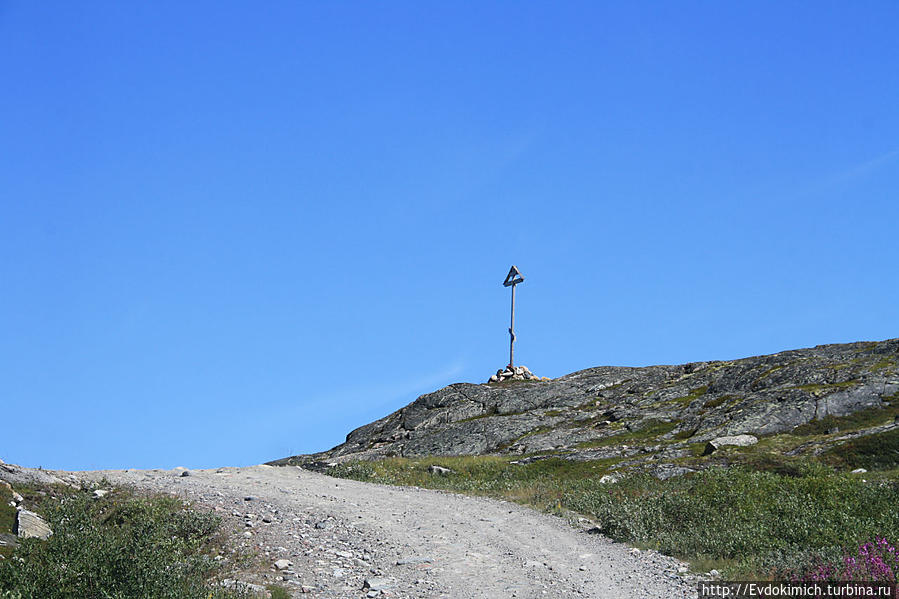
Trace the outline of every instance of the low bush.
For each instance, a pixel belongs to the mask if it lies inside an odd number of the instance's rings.
[[[801,436],[822,435],[833,429],[844,431],[855,430],[887,423],[899,415],[899,405],[891,405],[882,407],[878,406],[858,411],[845,416],[838,416],[828,415],[822,418],[810,421],[793,429],[791,434]]]
[[[831,449],[825,454],[825,458],[833,463],[850,468],[864,468],[868,470],[886,470],[899,466],[899,428],[884,432],[855,438],[848,441]]]
[[[760,575],[766,564],[776,559],[799,567],[821,552],[833,555],[834,549],[882,534],[899,533],[899,490],[894,486],[869,485],[850,476],[835,474],[820,465],[806,465],[798,477],[738,468],[716,468],[662,482],[645,475],[625,479],[611,487],[592,483],[566,498],[568,507],[593,516],[601,525],[603,532],[616,539],[651,546],[666,553],[690,559],[714,559],[736,564],[735,573]]]
[[[212,555],[217,545],[218,517],[189,509],[181,501],[170,497],[138,497],[119,489],[100,499],[94,499],[89,491],[83,490],[44,505],[43,509],[54,534],[47,540],[23,539],[12,557],[0,563],[0,589],[9,599],[74,599],[93,598],[116,599],[221,599],[242,596],[232,591],[227,591],[208,582],[218,569]]]
[[[873,540],[858,545],[855,551],[847,553],[836,559],[819,559],[815,565],[801,573],[791,572],[785,572],[780,575],[785,578],[789,577],[796,580],[815,581],[855,581],[896,582],[899,574],[899,552],[893,544],[883,537],[877,537]]]
[[[502,497],[548,510],[568,510],[591,517],[610,538],[652,548],[698,563],[725,570],[728,576],[765,577],[788,571],[801,571],[819,563],[830,563],[842,556],[842,548],[881,535],[899,537],[899,484],[868,484],[853,475],[837,473],[822,464],[795,459],[785,460],[758,456],[753,466],[718,467],[662,481],[646,474],[624,474],[617,483],[599,483],[614,461],[576,462],[550,458],[526,464],[511,464],[508,458],[486,457],[399,459],[349,464],[330,470],[329,474],[374,482],[411,485]],[[430,475],[426,469],[430,463],[454,469],[450,475]]]

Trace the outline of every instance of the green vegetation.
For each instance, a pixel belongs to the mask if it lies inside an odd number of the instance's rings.
[[[813,384],[801,385],[794,388],[811,392],[816,394],[820,394],[837,391],[843,389],[852,387],[859,384],[859,380],[852,380],[843,382],[824,384]]]
[[[832,463],[848,468],[864,468],[868,470],[885,470],[899,467],[899,429],[893,429],[888,431],[854,438],[841,445],[832,448],[825,453],[825,458]]]
[[[689,438],[696,434],[699,428],[691,428],[693,429],[688,429],[680,431],[674,434],[673,438],[677,440],[684,440]]]
[[[39,508],[50,524],[54,534],[47,540],[21,539],[12,559],[0,561],[0,594],[9,599],[77,599],[91,597],[110,599],[152,598],[157,599],[225,599],[245,596],[233,591],[227,591],[209,581],[219,571],[213,557],[221,547],[218,518],[210,514],[191,510],[179,500],[169,497],[140,497],[121,489],[116,489],[104,498],[94,499],[89,490],[69,491],[55,498],[48,493]],[[4,511],[4,527],[8,515]]]
[[[702,405],[703,409],[709,409],[719,407],[732,400],[739,400],[740,398],[734,395],[730,395],[726,394],[714,399],[707,401]]]
[[[817,420],[810,421],[793,429],[792,434],[800,436],[817,435],[824,434],[829,430],[837,428],[841,431],[857,430],[891,422],[899,413],[899,405],[892,405],[888,407],[873,407],[850,414],[846,416],[836,417],[829,415]]]
[[[890,358],[884,358],[869,367],[869,371],[873,373],[894,366],[894,361]]]
[[[766,378],[778,371],[786,367],[789,364],[784,364],[776,366],[770,368],[764,372],[754,381],[753,385],[758,385]]]
[[[267,585],[267,589],[271,595],[271,599],[292,599],[290,592],[283,587],[276,585]]]
[[[704,385],[690,391],[688,395],[670,400],[670,401],[685,404],[689,404],[693,401],[706,394],[708,390],[708,385]]]
[[[579,444],[579,447],[586,448],[602,447],[612,445],[637,443],[656,439],[670,432],[677,427],[680,422],[679,420],[665,421],[654,419],[650,419],[643,422],[642,427],[630,431]]]
[[[703,559],[727,564],[728,576],[750,575],[765,576],[764,568],[776,554],[780,561],[797,561],[789,556],[806,555],[810,550],[831,553],[842,546],[860,542],[879,534],[895,535],[899,530],[899,515],[894,508],[899,498],[899,488],[867,485],[850,476],[835,474],[821,466],[805,465],[796,477],[753,471],[743,468],[715,468],[687,476],[661,481],[647,475],[631,476],[610,487],[596,483],[586,484],[566,502],[571,509],[592,516],[600,522],[602,531],[616,539],[653,547],[666,553],[694,560]]]
[[[16,509],[9,505],[12,498],[12,492],[5,487],[0,486],[0,533],[6,533],[11,534],[14,528]],[[0,547],[0,557],[7,559],[12,556],[13,550],[11,547]]]
[[[581,514],[599,522],[602,532],[616,539],[681,557],[704,569],[716,567],[731,577],[764,577],[776,572],[806,567],[817,559],[831,559],[845,547],[877,535],[899,537],[899,489],[894,472],[885,472],[881,484],[866,483],[854,475],[837,472],[820,462],[747,448],[733,448],[731,468],[716,467],[663,481],[648,475],[623,471],[620,482],[602,484],[600,478],[615,468],[618,459],[579,462],[550,458],[515,465],[510,457],[484,456],[386,460],[345,464],[328,471],[335,476],[389,484],[410,485],[503,498],[561,514]],[[430,475],[426,468],[434,463],[453,470],[446,476]],[[693,454],[698,457],[704,444],[696,442]],[[694,464],[711,458],[692,457]]]
[[[512,464],[515,460],[508,457],[490,456],[460,456],[425,459],[391,458],[374,462],[364,461],[341,465],[329,470],[329,475],[363,481],[405,486],[418,486],[476,495],[488,495],[537,506],[542,509],[557,509],[566,486],[573,481],[588,479],[606,473],[613,460],[585,461],[581,462],[554,458],[539,459],[528,463]],[[429,465],[439,465],[452,470],[452,474],[441,476],[431,475],[428,470]]]

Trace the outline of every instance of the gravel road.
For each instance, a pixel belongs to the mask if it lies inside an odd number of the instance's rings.
[[[263,466],[188,471],[138,470],[80,472],[78,477],[176,494],[221,513],[232,536],[232,545],[256,552],[270,568],[242,576],[242,581],[260,584],[280,583],[298,597],[355,598],[385,596],[403,598],[503,598],[508,597],[659,598],[696,597],[695,578],[685,579],[677,573],[681,563],[652,551],[639,551],[570,525],[566,521],[512,503],[415,488],[392,487],[338,479],[292,467]]]

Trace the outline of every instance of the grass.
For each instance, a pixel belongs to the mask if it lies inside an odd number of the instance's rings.
[[[825,452],[824,457],[831,463],[848,468],[864,468],[868,470],[886,470],[899,467],[899,429],[893,429],[888,431],[854,438]]]
[[[891,358],[884,358],[874,364],[869,368],[870,372],[875,372],[892,367],[895,365]]]
[[[708,385],[704,385],[690,391],[688,395],[680,397],[671,400],[669,401],[684,404],[690,404],[695,400],[705,395],[708,390]]]
[[[508,457],[492,456],[460,456],[421,459],[391,458],[374,462],[364,461],[341,465],[329,470],[329,475],[363,481],[406,486],[417,486],[468,494],[498,497],[548,510],[558,510],[566,488],[571,482],[600,476],[608,472],[615,460],[596,460],[579,462],[557,458],[543,459],[524,464],[511,464],[515,460]],[[441,476],[431,475],[428,470],[429,465],[438,465],[453,470],[452,474]]]
[[[848,388],[855,386],[859,384],[859,380],[851,380],[837,383],[819,384],[810,384],[797,386],[796,389],[807,391],[814,393],[819,393],[830,392]]]
[[[46,491],[41,505],[27,504],[43,514],[54,532],[48,540],[21,539],[12,559],[0,561],[0,592],[8,599],[71,599],[90,597],[109,599],[151,598],[156,599],[229,599],[246,596],[237,592],[226,590],[210,582],[220,569],[213,557],[221,548],[222,538],[219,533],[219,519],[211,514],[192,510],[179,500],[166,496],[138,496],[122,489],[115,489],[102,499],[94,499],[89,490],[68,491],[58,495]]]
[[[283,587],[276,585],[267,585],[267,589],[270,593],[271,596],[270,599],[292,599],[290,592]]]
[[[704,409],[709,409],[719,407],[725,404],[725,403],[733,401],[735,403],[741,400],[742,398],[738,396],[729,394],[726,394],[719,397],[705,402],[702,407]]]
[[[12,501],[12,491],[4,486],[0,486],[0,533],[7,533],[11,534],[14,528],[16,509],[8,504]],[[5,559],[10,558],[13,552],[13,548],[9,547],[0,547],[0,556]]]
[[[666,421],[654,419],[651,419],[644,422],[643,426],[638,429],[605,437],[604,438],[583,442],[577,446],[581,448],[591,448],[602,447],[611,445],[630,444],[638,443],[646,441],[655,440],[673,430],[680,424],[679,420]]]
[[[858,476],[837,472],[823,463],[771,453],[747,451],[733,455],[734,468],[715,467],[693,474],[660,481],[646,474],[626,473],[617,484],[601,484],[600,477],[616,468],[617,459],[581,462],[551,458],[517,466],[510,457],[484,456],[387,460],[346,464],[328,471],[335,476],[378,483],[409,485],[504,498],[555,513],[584,515],[600,523],[601,530],[612,538],[646,548],[654,548],[689,561],[697,568],[717,568],[730,577],[762,578],[787,569],[800,569],[816,559],[838,555],[841,548],[877,535],[899,537],[899,482],[886,476],[881,484],[864,483]],[[426,468],[433,463],[454,470],[447,476],[430,475]]]
[[[852,430],[856,430],[888,423],[899,414],[899,405],[891,405],[887,407],[874,407],[859,411],[846,416],[837,417],[828,415],[823,418],[809,422],[794,428],[791,434],[801,436],[826,434],[827,431],[836,428],[843,432]]]
[[[826,553],[880,534],[894,536],[899,530],[899,514],[893,507],[899,499],[899,488],[867,485],[850,476],[835,474],[819,465],[805,465],[794,477],[742,468],[717,468],[663,482],[646,475],[629,477],[610,488],[592,481],[583,485],[566,503],[569,508],[591,516],[600,522],[603,532],[615,539],[649,545],[665,553],[693,560],[717,561],[726,565],[728,576],[765,576],[773,561],[795,561],[811,549]]]

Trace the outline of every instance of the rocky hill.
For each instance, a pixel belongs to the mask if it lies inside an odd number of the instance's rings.
[[[894,429],[899,401],[899,340],[829,345],[737,360],[642,367],[595,367],[547,381],[517,381],[482,384],[457,383],[420,397],[406,407],[351,432],[343,444],[319,454],[281,459],[271,464],[329,462],[402,456],[506,454],[524,454],[533,459],[550,454],[576,460],[620,459],[673,461],[693,454],[716,438],[746,434],[758,437],[813,429],[819,435],[808,441],[806,450],[820,453],[833,445],[862,434]],[[860,414],[848,428],[846,418]]]

